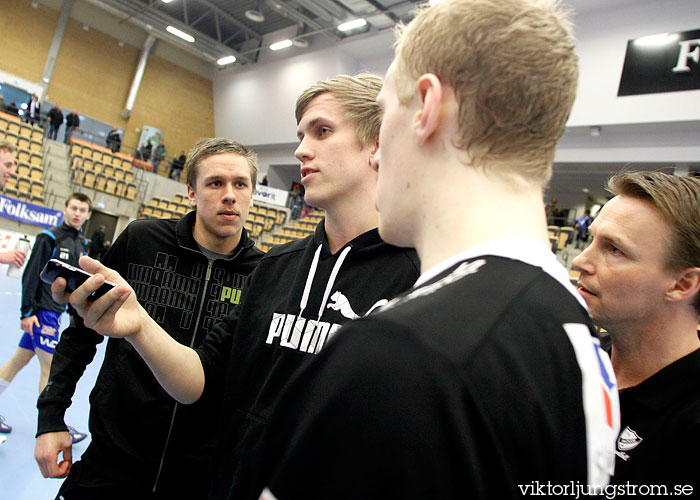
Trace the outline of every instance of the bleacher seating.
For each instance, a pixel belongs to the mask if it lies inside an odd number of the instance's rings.
[[[74,183],[109,194],[134,201],[137,193],[137,187],[134,181],[135,177],[132,165],[134,158],[122,153],[114,153],[107,148],[76,139],[72,139],[69,154],[69,163],[72,173],[72,179]]]

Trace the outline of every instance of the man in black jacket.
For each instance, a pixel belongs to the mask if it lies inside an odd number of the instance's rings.
[[[41,117],[40,103],[37,95],[32,95],[26,106],[26,110],[24,116],[24,121],[33,125],[38,123],[40,121]]]
[[[301,366],[322,350],[342,324],[363,316],[411,286],[419,274],[415,251],[386,244],[379,238],[374,200],[377,174],[370,164],[376,150],[381,116],[375,99],[381,87],[381,79],[373,75],[339,76],[313,85],[298,97],[296,109],[298,145],[295,155],[300,162],[307,203],[325,209],[326,216],[313,236],[271,249],[254,272],[238,313],[226,317],[196,351],[179,345],[152,322],[147,321],[132,292],[120,276],[108,268],[91,263],[88,269],[120,283],[119,287],[91,305],[84,302],[84,293],[103,279],[95,278],[73,293],[69,300],[99,333],[126,337],[157,375],[164,388],[178,400],[187,403],[216,396],[223,397],[217,444],[214,454],[211,498],[255,498],[262,487],[258,469],[263,458],[259,453],[267,424],[280,392]],[[64,300],[59,283],[55,284],[58,296]],[[103,309],[116,301],[115,308]]]
[[[80,121],[79,115],[72,111],[66,116],[66,125],[64,137],[64,143],[69,144],[71,138],[73,133],[76,129],[79,129]]]
[[[100,260],[105,244],[105,232],[106,228],[104,225],[100,225],[94,232],[91,237],[88,247],[88,256],[97,260]]]
[[[59,339],[60,316],[67,310],[65,304],[56,302],[52,297],[50,286],[40,280],[40,273],[50,259],[57,259],[71,265],[77,265],[80,256],[85,254],[87,242],[81,231],[81,227],[91,214],[91,199],[83,193],[73,193],[67,198],[63,212],[64,217],[61,225],[42,231],[36,239],[22,277],[21,328],[24,333],[14,354],[0,369],[0,393],[7,387],[21,369],[28,364],[35,355],[39,361],[40,371],[39,392],[43,390],[47,382],[56,344]],[[86,435],[71,428],[66,433],[74,443],[86,438]],[[8,424],[0,421],[0,432],[11,432]]]
[[[71,467],[71,448],[62,419],[76,384],[103,337],[90,330],[76,317],[76,325],[68,330],[57,347],[49,384],[38,400],[39,422],[35,456],[45,477],[68,477],[58,493],[66,498],[204,498],[207,491],[207,465],[213,448],[219,399],[203,397],[197,404],[183,407],[168,396],[129,342],[118,339],[110,340],[101,371],[91,396],[90,428],[92,441],[81,460]],[[121,273],[128,281],[138,299],[143,316],[138,319],[168,332],[168,339],[192,347],[198,347],[218,318],[231,312],[240,299],[247,277],[258,263],[262,254],[248,237],[243,225],[250,209],[257,172],[256,154],[230,139],[201,139],[189,155],[188,193],[191,205],[197,209],[178,220],[138,220],[128,226],[105,255],[103,262]],[[64,458],[58,463],[60,451]]]
[[[63,122],[64,118],[60,105],[56,104],[48,113],[49,127],[48,138],[53,140],[57,140],[58,131]]]

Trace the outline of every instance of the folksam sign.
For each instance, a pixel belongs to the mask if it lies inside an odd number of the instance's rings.
[[[49,228],[59,225],[61,223],[63,215],[62,211],[58,211],[41,206],[0,195],[0,216],[21,222],[44,227]]]

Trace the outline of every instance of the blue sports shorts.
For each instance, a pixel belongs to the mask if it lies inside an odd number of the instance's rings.
[[[18,346],[33,351],[37,349],[41,349],[50,354],[53,354],[55,347],[59,340],[59,334],[60,320],[63,313],[40,309],[35,313],[39,322],[39,326],[34,325],[32,334],[24,332]]]

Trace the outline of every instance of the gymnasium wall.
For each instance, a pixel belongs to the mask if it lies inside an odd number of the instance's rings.
[[[190,148],[197,138],[214,135],[214,115],[212,81],[153,54],[150,55],[133,110],[128,121],[121,117],[141,50],[128,44],[119,47],[118,40],[93,29],[84,30],[82,24],[71,19],[68,23],[45,99],[99,120],[125,129],[123,143],[126,148],[135,148],[140,134],[136,129],[149,125],[163,130],[166,144],[171,155]],[[0,69],[31,81],[39,82],[58,18],[58,13],[41,5],[33,9],[27,0],[3,0],[0,30],[3,34],[3,56],[0,60]]]

